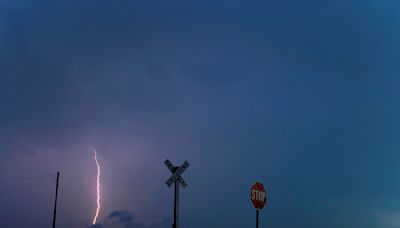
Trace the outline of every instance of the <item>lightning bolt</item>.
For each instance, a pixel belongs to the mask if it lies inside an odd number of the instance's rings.
[[[97,159],[97,151],[93,147],[91,148],[94,153],[94,158],[97,168],[97,204],[96,213],[95,215],[92,223],[95,224],[96,224],[99,213],[101,207],[100,200],[101,199],[100,194],[100,176],[101,172],[99,163]]]

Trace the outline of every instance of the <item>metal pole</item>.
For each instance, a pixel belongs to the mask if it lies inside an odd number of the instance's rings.
[[[259,209],[257,209],[256,212],[256,228],[259,228]]]
[[[173,228],[179,228],[179,182],[175,181],[175,189],[174,206],[174,223]]]
[[[56,221],[56,217],[57,203],[58,194],[59,178],[59,172],[57,172],[56,188],[55,201],[54,207],[53,222],[53,226],[51,227],[55,228]]]

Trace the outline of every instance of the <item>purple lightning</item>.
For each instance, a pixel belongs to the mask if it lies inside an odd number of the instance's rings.
[[[95,216],[92,223],[95,224],[96,224],[99,213],[101,207],[100,200],[101,199],[100,194],[100,176],[101,172],[99,163],[97,159],[97,152],[93,147],[91,148],[94,153],[94,158],[97,168],[97,207]]]

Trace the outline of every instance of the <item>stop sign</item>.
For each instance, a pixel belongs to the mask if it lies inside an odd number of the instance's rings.
[[[256,209],[261,209],[265,206],[267,199],[267,194],[265,189],[262,183],[257,182],[252,186],[251,191],[251,200],[253,204]]]

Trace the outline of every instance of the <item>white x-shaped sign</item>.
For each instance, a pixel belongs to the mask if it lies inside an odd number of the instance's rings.
[[[173,174],[166,182],[167,186],[169,187],[174,183],[177,181],[181,184],[183,188],[186,188],[187,184],[183,178],[182,178],[181,174],[189,167],[189,163],[186,161],[180,166],[176,167],[168,160],[167,159],[164,163],[167,167]]]

